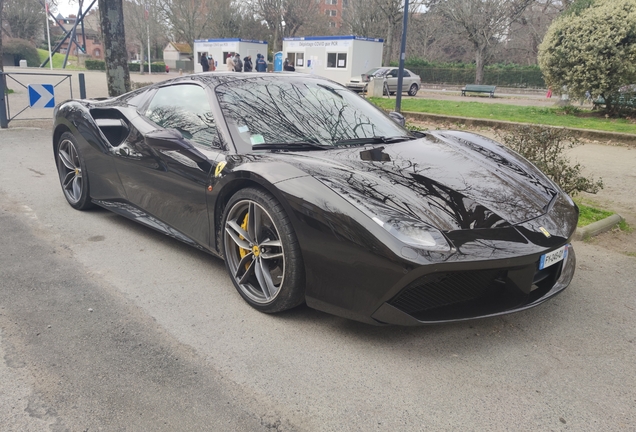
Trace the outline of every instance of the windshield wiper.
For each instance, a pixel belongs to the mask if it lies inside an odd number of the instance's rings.
[[[332,149],[334,146],[327,145],[323,145],[311,142],[291,142],[287,143],[261,143],[252,145],[252,150],[325,150]]]
[[[375,137],[361,138],[357,138],[345,139],[334,142],[334,145],[339,146],[353,145],[376,144],[380,144],[400,142],[417,139],[412,136],[394,136],[390,137],[384,136],[373,136]]]

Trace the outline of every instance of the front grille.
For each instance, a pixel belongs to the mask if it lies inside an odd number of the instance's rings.
[[[397,296],[388,303],[407,313],[423,312],[440,307],[464,303],[492,295],[504,288],[505,284],[506,271],[499,269],[477,271],[444,273],[429,275],[417,280],[408,286]]]
[[[544,296],[554,285],[560,275],[563,263],[559,263],[543,270],[538,270],[538,262],[523,267],[505,268],[483,270],[436,273],[421,277],[410,284],[387,303],[419,320],[428,321],[468,318],[503,312],[528,304]]]

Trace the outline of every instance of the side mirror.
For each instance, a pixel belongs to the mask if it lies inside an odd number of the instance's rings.
[[[391,119],[397,123],[402,126],[405,126],[406,120],[404,116],[401,113],[393,111],[388,114]]]
[[[156,149],[165,150],[179,150],[190,147],[187,143],[182,134],[182,133],[175,129],[160,129],[149,132],[145,137],[147,144]]]

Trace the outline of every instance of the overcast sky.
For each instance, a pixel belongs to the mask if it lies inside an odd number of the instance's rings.
[[[77,0],[57,0],[57,9],[59,13],[66,17],[71,14],[77,15],[78,9],[79,8]],[[88,7],[92,0],[84,0],[84,8]],[[97,5],[97,2],[94,7],[94,9]]]

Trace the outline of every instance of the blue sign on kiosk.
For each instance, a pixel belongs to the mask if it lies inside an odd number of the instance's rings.
[[[279,72],[283,71],[283,55],[282,51],[281,51],[274,53],[274,72]]]

